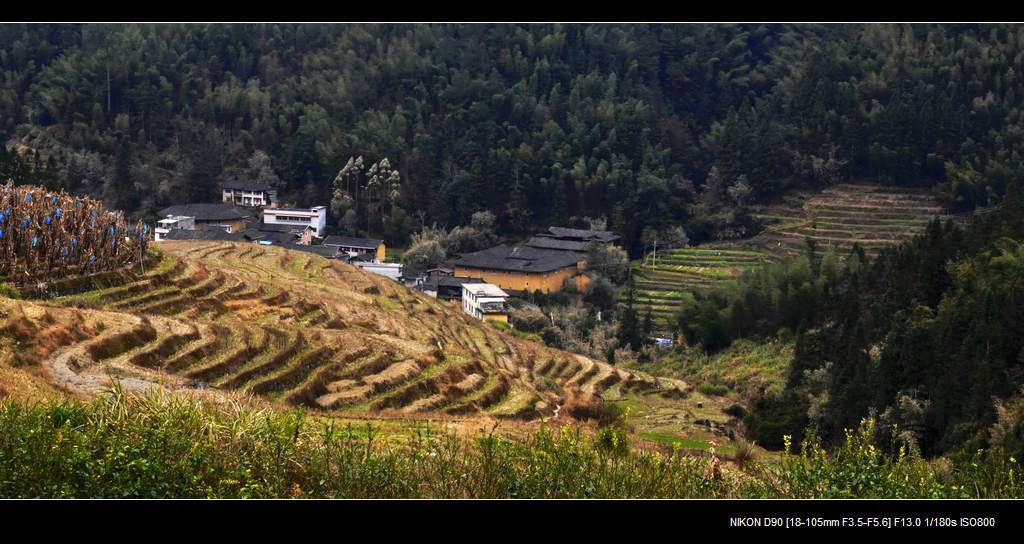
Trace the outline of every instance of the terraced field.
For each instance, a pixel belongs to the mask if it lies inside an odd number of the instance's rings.
[[[817,193],[792,195],[779,203],[756,210],[755,216],[767,224],[765,231],[753,238],[661,252],[655,264],[648,259],[634,262],[633,271],[636,288],[636,306],[641,316],[650,309],[655,329],[663,333],[670,329],[669,320],[676,311],[685,292],[706,289],[738,276],[745,269],[805,251],[807,238],[815,239],[822,251],[832,248],[845,256],[857,242],[871,258],[877,255],[884,247],[897,244],[921,233],[934,216],[943,214],[943,210],[935,198],[925,191],[863,184],[840,184]]]
[[[875,256],[885,247],[898,244],[923,232],[930,220],[936,216],[944,216],[944,210],[934,196],[924,190],[897,188],[860,184],[841,184],[812,195],[798,195],[781,204],[767,207],[754,215],[768,223],[767,231],[743,245],[773,253],[795,254],[804,251],[806,238],[816,239],[822,249],[835,248],[842,254],[847,253],[855,242],[859,244],[869,256]]]
[[[25,301],[0,297],[0,365],[29,369],[62,390],[81,395],[95,395],[117,382],[127,389],[163,388],[213,396],[243,393],[254,395],[273,405],[305,406],[325,414],[384,417],[414,417],[419,414],[453,416],[488,416],[525,419],[556,415],[567,399],[603,395],[679,395],[689,388],[681,381],[621,370],[604,363],[511,337],[462,313],[459,309],[343,263],[285,249],[229,242],[162,242],[144,271],[115,281],[78,281],[52,287],[50,301]]]
[[[635,306],[642,317],[649,310],[656,330],[669,330],[668,321],[677,310],[685,293],[693,290],[706,289],[736,277],[745,270],[758,265],[771,258],[768,254],[753,250],[705,246],[701,247],[675,249],[658,254],[656,262],[637,261],[633,263],[633,278],[636,290]]]

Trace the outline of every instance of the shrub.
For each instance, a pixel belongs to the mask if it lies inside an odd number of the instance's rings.
[[[0,283],[0,296],[15,299],[19,298],[19,294],[18,290],[11,285],[7,283]]]
[[[517,329],[521,331],[535,333],[540,333],[545,327],[550,325],[550,322],[544,314],[538,312],[522,311],[515,311],[510,317],[512,325]]]
[[[600,427],[595,439],[595,446],[601,450],[618,455],[625,455],[629,450],[629,440],[628,435],[625,430],[617,426]]]
[[[729,388],[723,384],[704,382],[698,386],[698,390],[705,395],[720,396],[724,396],[729,392]]]

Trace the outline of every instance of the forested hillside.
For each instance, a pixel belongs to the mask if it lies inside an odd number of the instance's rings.
[[[375,230],[398,243],[420,224],[465,225],[476,210],[494,211],[502,234],[516,234],[573,216],[605,217],[634,253],[655,233],[683,224],[693,243],[746,234],[757,228],[745,206],[774,198],[792,184],[818,185],[863,178],[895,185],[937,187],[955,211],[990,204],[1022,170],[1024,30],[1008,25],[298,25],[0,25],[0,128],[8,147],[22,158],[1,157],[2,173],[104,198],[108,204],[148,214],[170,203],[216,198],[219,180],[242,175],[281,184],[284,200],[304,205],[330,200],[333,180],[350,156],[388,160],[401,172],[401,192]],[[332,224],[356,232],[379,209],[356,198],[350,215],[336,209]]]
[[[1013,183],[998,206],[974,217],[967,227],[935,219],[923,234],[899,246],[886,249],[872,262],[857,245],[842,263],[835,252],[822,252],[809,243],[805,253],[745,274],[739,281],[684,301],[677,325],[689,341],[716,352],[738,338],[795,337],[795,350],[781,390],[752,399],[752,411],[745,421],[752,438],[768,447],[782,447],[785,433],[800,439],[808,427],[833,444],[844,439],[844,429],[855,427],[862,416],[878,417],[883,435],[897,425],[896,447],[928,456],[1000,447],[1016,457],[1024,454],[1024,296],[1024,193]]]

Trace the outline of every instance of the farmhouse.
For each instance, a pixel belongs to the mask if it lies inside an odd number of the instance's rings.
[[[480,278],[472,278],[445,276],[429,276],[423,283],[422,289],[424,293],[432,297],[442,300],[461,300],[462,294],[462,285],[469,283],[486,283]]]
[[[277,202],[277,191],[268,184],[261,182],[236,179],[223,182],[222,201],[226,203],[230,203],[241,206],[256,207],[275,206]]]
[[[161,238],[161,240],[178,240],[201,241],[243,241],[241,234],[233,234],[217,229],[196,230],[180,229],[172,229]]]
[[[589,282],[589,278],[582,274],[585,263],[583,258],[575,252],[543,249],[527,246],[512,247],[503,244],[495,247],[472,253],[464,254],[452,261],[455,277],[479,277],[504,289],[529,292],[537,291],[552,292],[561,290],[564,281],[568,279],[575,282],[578,288],[583,289]]]
[[[158,226],[154,230],[154,241],[162,241],[166,239],[171,230],[184,230],[195,231],[195,225],[194,218],[187,216],[169,216],[156,222]]]
[[[321,237],[326,226],[326,206],[317,206],[309,209],[285,208],[270,208],[263,210],[263,223],[270,224],[295,226],[304,227],[308,226],[313,228],[313,235],[317,237]]]
[[[159,216],[168,219],[175,219],[180,222],[168,224],[169,226],[178,225],[177,229],[190,230],[181,224],[182,218],[192,218],[192,224],[191,229],[196,230],[216,229],[229,233],[237,233],[244,229],[246,220],[252,220],[252,214],[232,204],[216,203],[194,203],[171,206],[160,211]]]
[[[399,263],[367,262],[363,261],[352,261],[351,263],[364,271],[386,277],[400,283],[403,273],[403,265]]]
[[[476,318],[485,321],[495,321],[508,322],[508,307],[506,303],[509,295],[497,286],[489,283],[467,283],[462,285],[462,303],[464,311]]]
[[[261,222],[250,226],[240,233],[248,240],[267,245],[277,245],[290,246],[298,244],[303,245],[312,245],[313,229],[307,225],[283,225],[269,224]]]
[[[386,247],[384,241],[380,239],[370,239],[331,235],[325,238],[323,242],[323,246],[330,246],[338,248],[339,251],[352,257],[364,255],[368,255],[378,262],[384,262],[386,258]]]
[[[325,258],[334,259],[339,258],[336,248],[319,245],[303,245],[299,244],[288,247],[290,249],[315,254]]]

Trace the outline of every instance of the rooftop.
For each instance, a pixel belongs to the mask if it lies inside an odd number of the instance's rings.
[[[621,237],[610,231],[577,229],[562,227],[550,227],[547,233],[540,236],[572,240],[610,242],[617,240]]]
[[[322,245],[340,247],[350,247],[364,249],[376,249],[384,241],[380,239],[371,239],[331,235],[325,238]]]
[[[219,229],[192,230],[180,229],[172,229],[163,237],[167,240],[188,240],[211,241],[243,241],[242,234],[237,234],[227,233]]]
[[[264,240],[269,241],[276,245],[290,245],[295,244],[297,238],[296,234],[288,231],[274,231],[259,229],[250,229],[241,230],[240,234],[245,238],[249,240],[256,241]]]
[[[478,297],[508,298],[509,295],[496,285],[488,283],[467,283],[462,285],[463,289],[472,293]]]
[[[527,242],[527,246],[544,249],[552,249],[564,251],[586,252],[590,242],[574,240],[566,240],[552,237],[538,236],[534,236]]]
[[[316,254],[326,258],[337,258],[337,248],[318,245],[291,245],[287,248],[299,251]]]
[[[303,214],[317,214],[320,209],[324,209],[324,206],[318,206],[311,208],[268,208],[264,209],[264,214],[290,213]]]
[[[435,290],[439,287],[460,287],[464,284],[480,283],[484,283],[482,278],[474,278],[446,276],[434,276],[426,279],[423,286],[429,290]]]
[[[284,233],[301,234],[304,230],[312,228],[308,225],[303,224],[297,225],[275,224],[269,224],[260,222],[248,225],[249,228],[263,232],[273,232]]]
[[[191,203],[167,207],[160,211],[160,216],[164,217],[171,216],[189,216],[193,217],[198,221],[229,221],[247,219],[253,217],[250,213],[232,204],[224,203]]]
[[[228,180],[223,183],[223,189],[232,190],[240,190],[256,192],[264,192],[273,190],[273,187],[264,182],[239,179],[231,179],[233,180]]]
[[[580,256],[573,252],[522,246],[512,247],[502,244],[497,246],[477,252],[464,254],[452,262],[456,265],[470,268],[500,270],[531,273],[542,273],[573,266],[580,260]]]

